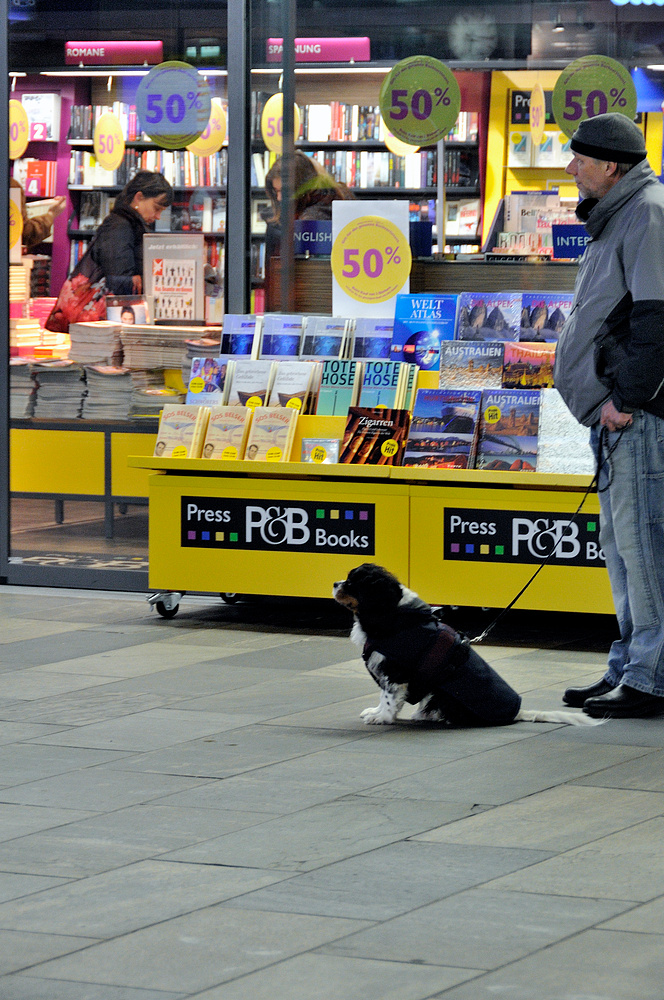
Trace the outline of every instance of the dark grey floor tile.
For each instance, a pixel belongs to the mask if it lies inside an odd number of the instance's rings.
[[[51,747],[38,744],[24,743],[11,746],[0,747],[0,786],[8,788],[71,771],[77,771],[116,760],[120,761],[126,758],[127,754],[119,751],[73,747]],[[2,797],[4,801],[18,801],[3,793]],[[71,804],[57,801],[51,805],[58,807]]]
[[[150,642],[150,638],[144,635],[138,635],[80,630],[54,636],[12,642],[4,645],[0,673],[28,667],[45,665],[75,658]]]
[[[101,985],[92,983],[81,983],[70,981],[48,980],[40,980],[28,975],[12,975],[3,978],[0,984],[1,993],[3,1000],[186,1000],[185,994],[168,992]]]
[[[460,845],[434,845],[409,841],[392,844],[297,876],[272,887],[254,892],[235,903],[238,907],[347,917],[370,920],[385,920],[492,880],[499,875],[520,870],[549,856],[546,852],[501,848],[477,848]]]

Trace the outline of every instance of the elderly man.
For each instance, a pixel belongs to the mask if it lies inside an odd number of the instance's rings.
[[[581,198],[576,211],[591,237],[579,266],[573,308],[558,343],[554,382],[574,416],[591,430],[591,443],[600,464],[601,544],[606,559],[621,636],[612,644],[604,677],[592,686],[566,689],[562,700],[594,717],[644,717],[664,713],[664,187],[648,164],[642,131],[624,115],[611,113],[583,121],[572,138],[573,159],[566,169],[575,179]]]

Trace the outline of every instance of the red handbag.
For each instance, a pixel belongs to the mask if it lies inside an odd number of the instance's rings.
[[[70,323],[101,320],[106,318],[106,297],[108,290],[101,268],[91,258],[92,243],[77,265],[69,278],[64,282],[55,304],[44,325],[46,329],[52,332],[68,333]]]

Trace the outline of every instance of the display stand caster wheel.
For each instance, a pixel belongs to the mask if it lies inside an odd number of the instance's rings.
[[[148,596],[147,600],[151,608],[155,608],[160,616],[166,619],[172,619],[178,612],[180,602],[185,592],[160,592],[155,594]]]
[[[232,592],[220,592],[220,596],[222,600],[225,603],[229,605],[234,605],[240,600],[241,596],[240,594]]]

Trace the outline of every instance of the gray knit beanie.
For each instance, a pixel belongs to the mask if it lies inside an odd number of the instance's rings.
[[[602,160],[636,164],[646,158],[644,137],[637,125],[626,116],[620,113],[606,113],[582,121],[574,133],[569,147],[575,152]]]

